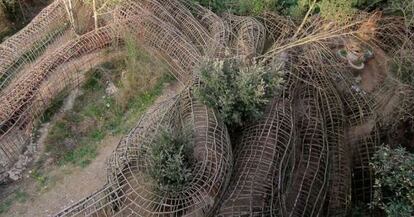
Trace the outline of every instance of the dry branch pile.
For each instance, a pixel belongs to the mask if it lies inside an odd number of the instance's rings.
[[[130,36],[154,56],[166,62],[170,67],[170,72],[187,88],[174,98],[159,105],[157,110],[145,114],[138,124],[121,142],[109,162],[107,185],[93,195],[62,211],[58,216],[300,216],[347,216],[353,203],[372,201],[373,172],[368,163],[380,141],[380,132],[390,126],[398,125],[399,121],[411,118],[413,90],[394,78],[390,71],[389,58],[409,58],[414,49],[413,34],[400,19],[362,13],[345,23],[329,22],[317,16],[308,17],[299,25],[284,17],[268,13],[259,18],[237,16],[229,14],[219,16],[201,6],[187,1],[137,0],[126,0],[100,14],[98,21],[99,28],[79,35],[76,25],[78,18],[70,11],[83,6],[79,1],[68,8],[68,0],[56,0],[24,29],[0,45],[0,173],[3,179],[28,142],[35,121],[61,89],[74,87],[83,81],[82,71],[117,56],[117,52],[105,52],[123,47],[123,39]],[[283,91],[271,100],[262,118],[246,127],[237,141],[231,146],[227,129],[214,110],[203,105],[192,96],[192,88],[198,84],[198,69],[203,59],[229,58],[241,58],[246,64],[275,65],[285,72]],[[145,174],[152,165],[144,153],[153,145],[155,136],[164,128],[190,131],[195,162],[191,167],[194,177],[184,190],[173,193],[154,190],[154,185]],[[357,72],[338,56],[338,50],[356,44],[358,48],[368,47],[375,52],[375,59],[367,61],[365,69]],[[94,23],[90,22],[84,29],[93,29]],[[363,77],[361,82],[355,77]]]

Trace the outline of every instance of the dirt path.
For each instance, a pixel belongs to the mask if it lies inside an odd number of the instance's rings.
[[[106,136],[104,140],[100,143],[97,157],[86,167],[81,169],[78,167],[69,166],[63,167],[52,167],[49,171],[48,176],[52,178],[51,183],[44,189],[39,190],[39,182],[30,177],[30,170],[26,172],[24,180],[9,187],[15,189],[20,189],[28,194],[25,202],[14,202],[10,209],[7,213],[0,214],[0,216],[35,217],[52,216],[63,209],[91,194],[100,189],[106,183],[106,162],[117,146],[122,136]],[[155,104],[163,101],[176,94],[182,87],[175,82],[166,86],[161,96],[156,100]],[[153,105],[149,110],[153,109]]]
[[[52,184],[51,189],[46,189],[42,192],[31,195],[29,200],[25,203],[15,203],[8,213],[4,216],[19,216],[23,217],[44,216],[51,216],[65,207],[87,196],[100,188],[105,184],[106,176],[105,170],[106,166],[105,164],[106,160],[111,154],[116,147],[121,137],[107,136],[100,145],[100,149],[98,155],[90,165],[82,169],[65,167],[67,168],[57,168],[49,173],[53,177],[56,184]],[[37,182],[33,183],[25,183],[28,194],[31,194],[31,191],[35,192],[37,188]]]

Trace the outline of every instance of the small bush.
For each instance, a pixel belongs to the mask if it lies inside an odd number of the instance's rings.
[[[317,10],[319,10],[321,17],[322,17],[328,20],[334,20],[340,22],[345,22],[349,20],[354,14],[356,10],[353,7],[353,1],[351,0],[323,0],[319,2],[317,6],[318,6]]]
[[[191,164],[192,152],[190,144],[190,139],[185,135],[179,133],[175,133],[170,130],[163,130],[160,134],[154,141],[156,141],[149,148],[150,163],[149,174],[158,184],[157,187],[160,191],[172,193],[180,191],[192,180]]]
[[[317,0],[310,14],[318,13],[324,18],[329,20],[333,20],[341,22],[344,22],[350,17],[354,14],[355,10],[353,6],[353,0]],[[306,13],[311,7],[314,1],[312,0],[299,0],[295,1],[281,1],[286,3],[286,7],[281,9],[284,13],[293,17],[300,20]]]
[[[384,210],[388,217],[409,217],[414,215],[414,154],[409,153],[403,148],[391,149],[388,147],[381,147],[374,156],[372,160],[371,165],[375,171],[376,178],[374,188],[375,188],[374,199],[370,206]]]
[[[207,105],[218,110],[225,123],[230,126],[242,126],[246,123],[257,119],[261,117],[264,107],[268,102],[270,97],[276,95],[283,81],[281,73],[275,70],[265,68],[257,65],[253,66],[244,66],[240,61],[231,59],[216,61],[208,61],[202,66],[200,71],[201,81],[200,87],[195,90],[195,96],[201,101]]]

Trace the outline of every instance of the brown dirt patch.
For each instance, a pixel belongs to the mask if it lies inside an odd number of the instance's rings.
[[[75,167],[67,166],[63,168],[55,168],[47,175],[53,178],[53,182],[46,189],[38,190],[38,183],[31,178],[23,182],[22,189],[30,195],[26,203],[14,203],[10,210],[5,216],[19,216],[23,217],[44,216],[51,216],[70,204],[74,203],[81,199],[98,190],[105,184],[106,178],[106,160],[111,154],[116,147],[122,136],[112,137],[114,136],[108,136],[100,144],[100,149],[98,155],[94,161],[85,168],[81,169]]]

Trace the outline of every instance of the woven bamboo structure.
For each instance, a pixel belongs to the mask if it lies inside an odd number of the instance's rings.
[[[367,203],[372,200],[373,172],[368,162],[381,141],[380,134],[390,126],[398,126],[400,120],[412,120],[414,90],[409,86],[403,85],[390,73],[389,56],[412,61],[413,35],[399,20],[365,13],[358,14],[346,25],[329,22],[313,15],[299,25],[280,15],[268,13],[256,18],[224,14],[220,16],[201,6],[185,0],[127,0],[105,9],[97,22],[98,28],[94,29],[93,19],[89,18],[82,28],[74,27],[83,17],[70,11],[88,7],[77,0],[70,6],[67,0],[57,0],[44,10],[24,29],[0,45],[0,179],[7,177],[7,173],[25,148],[36,120],[60,91],[80,85],[84,79],[83,72],[98,64],[119,57],[125,38],[131,38],[154,57],[163,60],[180,83],[186,87],[184,91],[146,113],[128,135],[124,137],[108,162],[107,184],[94,194],[60,212],[57,216],[300,216],[348,216],[352,203],[362,202]],[[239,58],[246,64],[256,64],[285,72],[282,90],[271,99],[261,119],[249,124],[231,144],[227,129],[215,111],[198,102],[192,94],[192,89],[199,84],[198,70],[202,61],[222,58]],[[168,192],[156,190],[157,181],[147,175],[152,165],[147,153],[159,133],[166,127],[191,138],[192,154],[195,160],[191,167],[193,178],[182,191]],[[366,62],[367,70],[359,73],[337,56],[337,50],[351,43],[368,45],[384,63]],[[356,73],[362,74],[363,80],[360,84],[355,78]],[[374,82],[368,83],[364,76],[371,76]],[[374,33],[365,31],[363,26],[371,28]],[[98,1],[99,6],[105,1]]]
[[[213,111],[205,106],[194,100],[190,88],[173,99],[159,105],[157,110],[146,114],[137,125],[121,142],[109,162],[108,175],[108,187],[106,187],[106,194],[97,194],[59,215],[67,216],[127,216],[131,215],[142,216],[209,216],[215,209],[227,185],[232,166],[232,153],[229,136],[226,128]],[[147,153],[158,133],[165,128],[169,128],[175,131],[187,132],[191,138],[193,154],[195,162],[192,167],[193,179],[182,191],[173,193],[153,190],[157,182],[150,179],[147,174],[151,166]]]
[[[0,96],[2,109],[0,115],[0,143],[1,169],[4,170],[10,166],[18,157],[24,148],[24,145],[28,143],[35,119],[41,115],[51,101],[58,93],[66,88],[72,88],[80,84],[84,79],[83,75],[76,72],[80,71],[84,71],[120,55],[116,52],[106,56],[105,48],[109,48],[115,40],[115,32],[109,28],[103,28],[92,33],[83,35],[77,39],[70,41],[65,45],[54,51],[46,58],[40,60],[27,71],[23,71],[4,88]],[[15,142],[10,142],[9,134],[19,134],[20,139]]]
[[[144,45],[149,51],[163,60],[170,66],[172,74],[182,83],[185,84],[191,80],[191,72],[199,63],[201,59],[201,53],[197,49],[197,48],[185,34],[172,24],[169,22],[164,22],[157,16],[151,13],[141,5],[141,2],[132,2],[129,4],[125,4],[125,6],[116,11],[114,21],[121,25],[120,29],[126,28],[130,31],[134,38]]]
[[[244,132],[241,141],[235,154],[235,169],[227,193],[218,213],[217,216],[270,216],[275,211],[273,207],[277,207],[281,202],[278,196],[280,192],[279,185],[283,183],[284,174],[295,142],[293,113],[290,103],[283,101],[274,100],[266,113],[266,116],[256,124],[248,127]],[[278,185],[273,184],[277,180]]]
[[[255,57],[263,52],[266,35],[266,29],[263,24],[256,19],[251,17],[243,17],[230,14],[225,14],[224,18],[228,24],[232,33],[231,33],[233,45],[229,45],[235,48],[234,49],[235,54],[244,58],[250,59]]]
[[[0,77],[1,75],[0,90],[5,85],[4,83],[9,80],[25,65],[36,60],[40,53],[44,52],[48,44],[60,35],[69,26],[69,22],[66,16],[63,4],[59,1],[55,1],[51,5],[47,7],[37,16],[23,29],[2,43],[0,47],[0,56],[2,57],[0,60]]]

